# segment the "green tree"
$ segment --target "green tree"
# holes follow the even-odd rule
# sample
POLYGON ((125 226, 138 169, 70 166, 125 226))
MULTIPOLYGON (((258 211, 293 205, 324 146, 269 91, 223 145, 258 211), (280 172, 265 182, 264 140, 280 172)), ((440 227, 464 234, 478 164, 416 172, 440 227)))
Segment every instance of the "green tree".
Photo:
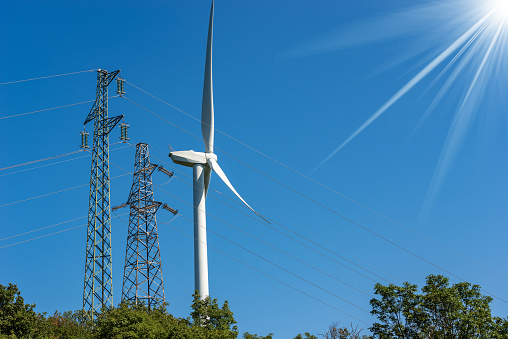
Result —
POLYGON ((105 310, 97 317, 96 334, 96 338, 114 338, 118 339, 123 338, 143 338, 152 339, 165 337, 165 329, 159 321, 160 318, 151 314, 158 311, 149 311, 145 305, 141 304, 121 303, 118 307, 105 310))
POLYGON ((62 313, 56 312, 51 316, 47 318, 45 313, 41 314, 38 314, 39 322, 34 336, 38 338, 82 338, 80 339, 88 338, 92 338, 93 324, 89 322, 85 316, 85 311, 81 310, 75 312, 69 311, 62 313))
POLYGON ((303 334, 299 334, 292 339, 319 339, 316 336, 312 335, 308 332, 306 332, 302 335, 303 334))
POLYGON ((331 324, 325 334, 320 334, 323 338, 328 339, 365 339, 370 338, 364 335, 361 335, 362 329, 358 329, 358 326, 354 327, 351 323, 349 330, 347 327, 339 327, 339 323, 336 322, 331 324))
POLYGON ((209 330, 215 330, 220 338, 236 338, 238 335, 238 330, 236 325, 236 322, 230 309, 227 301, 224 302, 222 308, 219 307, 217 299, 211 299, 208 295, 205 299, 201 300, 199 294, 196 290, 193 296, 193 302, 191 306, 192 310, 191 314, 192 320, 192 324, 209 330))
POLYGON ((379 322, 374 323, 370 329, 373 334, 373 338, 387 339, 398 338, 420 338, 475 339, 506 338, 507 328, 506 320, 499 318, 492 317, 490 306, 492 298, 481 294, 479 286, 464 282, 459 283, 449 286, 449 279, 441 275, 429 275, 426 280, 426 284, 422 289, 422 293, 418 294, 417 286, 406 282, 401 287, 391 284, 387 287, 377 283, 374 292, 382 298, 372 299, 370 303, 372 307, 371 313, 377 317, 379 322))
POLYGON ((19 337, 21 338, 30 336, 34 331, 38 323, 38 318, 34 310, 35 304, 25 304, 16 285, 9 283, 8 287, 0 284, 0 334, 19 337))
POLYGON ((250 334, 249 332, 245 332, 243 335, 243 338, 246 339, 272 339, 273 333, 269 333, 268 335, 264 336, 259 336, 256 334, 250 334))

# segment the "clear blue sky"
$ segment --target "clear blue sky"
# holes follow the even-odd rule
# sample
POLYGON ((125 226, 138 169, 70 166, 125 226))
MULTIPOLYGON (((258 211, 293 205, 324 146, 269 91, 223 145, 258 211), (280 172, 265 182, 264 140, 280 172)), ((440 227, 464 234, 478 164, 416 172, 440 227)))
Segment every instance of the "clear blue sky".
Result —
MULTIPOLYGON (((216 176, 210 186, 228 197, 212 192, 207 204, 209 213, 228 223, 209 217, 208 228, 287 270, 282 270, 211 233, 208 244, 360 320, 351 318, 210 248, 209 253, 210 289, 212 297, 228 301, 242 332, 275 333, 275 338, 289 338, 301 332, 322 333, 334 321, 366 327, 375 319, 349 302, 368 311, 375 281, 400 284, 406 280, 421 285, 428 274, 445 274, 455 283, 462 279, 477 284, 497 297, 492 304, 495 316, 507 316, 507 222, 508 163, 504 155, 508 147, 506 111, 506 31, 502 16, 484 17, 488 12, 484 1, 413 1, 410 8, 407 1, 215 1, 213 69, 216 128, 284 164, 287 168, 217 132, 214 145, 242 162, 217 151, 220 164, 241 195, 260 213, 377 275, 356 267, 364 277, 260 224, 249 210, 229 200, 241 213, 217 201, 235 197, 216 176), (300 172, 396 222, 391 221, 291 171, 288 167, 300 172), (229 224, 328 274, 321 273, 227 225, 229 224), (383 240, 379 236, 395 243, 455 275, 455 277, 383 240), (371 117, 377 117, 340 150, 340 146, 371 117), (398 223, 444 246, 447 250, 401 227, 398 223), (344 216, 375 233, 371 233, 336 215, 344 216), (461 254, 489 269, 474 264, 448 250, 461 254), (482 30, 475 40, 469 40, 476 31, 482 30), (326 210, 303 196, 327 206, 326 210), (342 284, 337 278, 363 292, 342 284)), ((195 117, 200 117, 206 39, 210 1, 170 1, 144 2, 3 1, 0 13, 0 83, 91 69, 121 70, 123 78, 195 117)), ((12 244, 84 224, 84 218, 0 242, 0 284, 17 283, 26 301, 37 303, 36 311, 75 310, 82 307, 85 243, 85 227, 7 247, 12 244)), ((78 154, 55 160, 0 171, 0 239, 87 215, 90 156, 18 173, 13 172, 86 155, 78 154), (75 189, 18 203, 11 203, 82 185, 75 189)), ((172 314, 188 317, 193 287, 193 241, 172 227, 192 235, 191 203, 190 169, 177 167, 176 178, 169 183, 160 173, 154 174, 155 198, 179 209, 182 215, 169 225, 158 224, 166 295, 172 314)), ((1 168, 78 150, 82 124, 92 104, 86 104, 0 120, 1 168)), ((0 118, 95 99, 96 74, 92 72, 0 86, 0 118)), ((153 162, 169 167, 168 144, 178 150, 204 150, 203 142, 119 97, 109 102, 109 116, 125 114, 132 143, 145 142, 152 146, 153 162)), ((193 134, 201 136, 200 123, 126 84, 127 97, 193 134)), ((120 302, 127 226, 122 220, 113 219, 114 303, 120 302)), ((111 147, 111 177, 133 170, 134 149, 118 144, 111 147)), ((129 175, 111 180, 111 205, 125 202, 133 178, 129 175)), ((303 242, 342 263, 342 259, 300 238, 303 242)), ((172 216, 160 211, 158 221, 169 222, 172 216)), ((118 142, 119 130, 111 132, 111 143, 118 142)), ((289 233, 274 222, 273 227, 289 233)))

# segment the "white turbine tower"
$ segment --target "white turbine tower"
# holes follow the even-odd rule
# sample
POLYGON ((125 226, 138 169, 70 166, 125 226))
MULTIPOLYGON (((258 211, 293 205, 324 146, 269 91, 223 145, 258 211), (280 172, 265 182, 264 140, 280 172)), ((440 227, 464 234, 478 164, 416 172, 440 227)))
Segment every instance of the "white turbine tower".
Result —
POLYGON ((201 300, 209 295, 206 227, 206 210, 205 203, 212 170, 216 173, 233 192, 247 207, 262 218, 258 213, 254 211, 238 193, 232 185, 225 174, 222 170, 217 162, 217 156, 213 153, 214 139, 214 116, 213 97, 212 74, 212 49, 213 27, 214 2, 212 1, 209 24, 206 57, 203 93, 201 125, 203 139, 205 144, 205 152, 183 151, 171 152, 169 155, 174 163, 193 168, 193 172, 194 238, 195 282, 195 289, 199 292, 201 300))

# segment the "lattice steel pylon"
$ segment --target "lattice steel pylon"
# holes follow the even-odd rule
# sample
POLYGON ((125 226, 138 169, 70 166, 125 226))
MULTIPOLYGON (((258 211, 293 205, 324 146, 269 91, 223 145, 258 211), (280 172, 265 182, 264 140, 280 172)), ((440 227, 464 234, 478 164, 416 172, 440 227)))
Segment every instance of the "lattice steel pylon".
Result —
POLYGON ((97 79, 96 100, 85 121, 85 125, 93 120, 94 126, 90 188, 85 271, 83 302, 83 308, 91 317, 103 307, 113 306, 112 258, 111 243, 111 223, 109 161, 109 133, 124 116, 119 116, 112 118, 108 118, 108 86, 120 71, 109 72, 99 69, 97 73, 97 79))
POLYGON ((161 261, 156 218, 156 213, 162 203, 154 200, 152 181, 152 173, 159 166, 150 163, 148 145, 144 143, 137 143, 136 148, 133 182, 127 203, 130 207, 129 225, 126 252, 122 294, 122 301, 131 301, 137 304, 142 302, 150 309, 165 302, 161 261))

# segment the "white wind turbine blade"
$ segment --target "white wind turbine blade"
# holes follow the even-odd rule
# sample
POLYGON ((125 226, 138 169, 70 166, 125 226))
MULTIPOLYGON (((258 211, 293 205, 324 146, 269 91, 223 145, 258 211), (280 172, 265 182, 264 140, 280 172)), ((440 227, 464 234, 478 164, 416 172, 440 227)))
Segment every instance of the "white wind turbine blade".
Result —
POLYGON ((213 153, 214 133, 214 116, 213 95, 212 72, 212 55, 213 25, 214 3, 212 0, 209 24, 207 46, 205 68, 204 84, 203 88, 202 111, 201 124, 202 134, 205 145, 205 152, 209 153, 213 153))
POLYGON ((268 223, 271 223, 267 220, 253 209, 239 194, 232 185, 223 171, 220 167, 215 159, 211 158, 208 159, 208 164, 210 167, 222 180, 231 190, 247 207, 261 218, 268 223))

